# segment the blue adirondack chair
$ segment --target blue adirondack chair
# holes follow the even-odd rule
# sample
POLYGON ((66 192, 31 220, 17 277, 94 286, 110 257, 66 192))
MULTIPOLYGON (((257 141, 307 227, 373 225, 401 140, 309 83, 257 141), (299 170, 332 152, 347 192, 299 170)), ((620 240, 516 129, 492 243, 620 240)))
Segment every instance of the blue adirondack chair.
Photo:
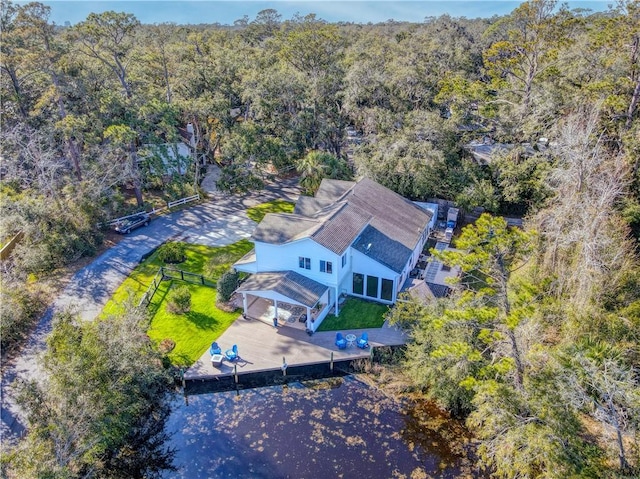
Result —
POLYGON ((211 345, 210 350, 210 354, 213 355, 217 354, 221 354, 222 351, 220 347, 217 342, 213 342, 211 345))
POLYGON ((369 348, 368 339, 368 333, 366 332, 365 331, 357 341, 357 346, 362 349, 366 349, 369 348))
POLYGON ((346 349, 347 345, 347 342, 339 331, 336 335, 335 345, 340 349, 346 349))
POLYGON ((226 358, 230 361, 234 361, 238 359, 239 358, 237 345, 234 344, 231 349, 227 350, 225 353, 226 358))

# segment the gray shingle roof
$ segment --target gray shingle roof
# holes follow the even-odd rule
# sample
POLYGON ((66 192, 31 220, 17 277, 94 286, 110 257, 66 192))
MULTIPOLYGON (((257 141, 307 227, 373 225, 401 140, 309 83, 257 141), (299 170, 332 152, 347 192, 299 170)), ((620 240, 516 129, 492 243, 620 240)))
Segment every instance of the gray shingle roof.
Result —
POLYGON ((257 258, 256 257, 255 248, 254 248, 237 261, 236 260, 235 264, 246 264, 255 263, 257 258))
POLYGON ((347 192, 357 184, 351 181, 336 180, 330 179, 323 179, 320 186, 315 195, 315 198, 322 201, 333 202, 337 201, 347 192))
POLYGON ((421 234, 427 226, 432 216, 431 212, 423 209, 403 197, 367 178, 363 178, 343 199, 374 217, 370 224, 382 234, 412 250, 417 244, 421 234))
POLYGON ((311 236, 314 240, 336 254, 342 254, 350 245, 372 218, 370 215, 348 203, 341 203, 341 207, 330 213, 325 219, 321 227, 314 232, 311 236))
POLYGON ((357 240, 353 245, 354 249, 359 251, 396 272, 401 273, 413 251, 400 243, 385 235, 375 228, 370 225, 368 225, 357 240))
POLYGON ((285 272, 273 272, 257 273, 252 275, 239 287, 237 291, 274 291, 292 300, 309 307, 313 307, 326 291, 328 287, 293 271, 287 271, 285 272))
POLYGON ((448 286, 429 282, 425 282, 428 287, 429 287, 433 294, 437 298, 441 298, 449 296, 453 290, 448 286))
POLYGON ((356 183, 338 180, 323 180, 315 198, 301 197, 298 202, 294 214, 267 214, 253 234, 253 240, 275 244, 281 244, 294 240, 308 237, 337 254, 341 254, 361 235, 358 242, 363 248, 371 243, 368 253, 371 257, 396 271, 401 272, 429 222, 432 214, 399 195, 369 179, 365 178, 356 183))
POLYGON ((266 215, 253 232, 252 240, 272 244, 282 244, 300 238, 310 236, 314 231, 322 226, 322 223, 316 219, 309 218, 304 216, 292 214, 271 213, 266 215))
POLYGON ((319 211, 334 202, 326 200, 324 201, 314 197, 304 196, 300 196, 297 201, 294 210, 294 214, 298 214, 304 216, 313 216, 319 211))

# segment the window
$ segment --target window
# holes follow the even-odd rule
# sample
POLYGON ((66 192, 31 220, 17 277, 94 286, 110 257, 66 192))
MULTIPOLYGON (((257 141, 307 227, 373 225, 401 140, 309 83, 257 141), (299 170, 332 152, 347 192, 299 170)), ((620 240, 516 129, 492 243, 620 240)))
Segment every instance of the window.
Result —
POLYGON ((442 270, 443 272, 447 272, 451 271, 451 267, 447 265, 443 264, 442 265, 442 270))
POLYGON ((364 275, 359 273, 353 273, 353 292, 354 294, 363 295, 364 293, 363 284, 364 286, 364 275))
POLYGON ((303 257, 299 257, 299 266, 300 268, 310 270, 311 268, 311 263, 310 258, 303 257))
POLYGON ((393 295, 393 281, 388 279, 382 279, 381 295, 381 299, 389 301, 392 301, 393 295))
POLYGON ((331 274, 332 272, 332 262, 321 260, 320 263, 320 271, 323 272, 331 274))
POLYGON ((366 294, 367 296, 377 298, 378 296, 378 277, 372 276, 367 276, 366 294))
POLYGON ((342 267, 344 267, 347 263, 347 254, 345 253, 342 257, 342 267))

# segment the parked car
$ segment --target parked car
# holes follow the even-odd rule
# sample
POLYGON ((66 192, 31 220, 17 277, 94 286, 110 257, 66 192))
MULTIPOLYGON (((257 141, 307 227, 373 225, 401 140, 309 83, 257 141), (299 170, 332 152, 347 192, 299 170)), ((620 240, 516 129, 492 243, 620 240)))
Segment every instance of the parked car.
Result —
POLYGON ((128 234, 133 230, 141 226, 145 226, 149 224, 150 219, 150 215, 147 213, 141 213, 134 216, 127 218, 120 222, 116 226, 114 230, 122 234, 128 234))

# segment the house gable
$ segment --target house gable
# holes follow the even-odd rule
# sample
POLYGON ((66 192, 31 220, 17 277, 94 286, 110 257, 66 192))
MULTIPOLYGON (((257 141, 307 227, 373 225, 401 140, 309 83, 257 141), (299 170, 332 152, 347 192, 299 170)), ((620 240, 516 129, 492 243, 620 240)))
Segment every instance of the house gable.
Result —
POLYGON ((367 256, 397 273, 401 273, 406 266, 408 259, 414 251, 406 246, 382 233, 369 224, 353 244, 352 247, 356 250, 367 256))
POLYGON ((399 195, 367 178, 356 182, 323 179, 315 197, 301 197, 292 214, 267 214, 251 236, 255 244, 255 268, 252 255, 237 263, 240 270, 261 274, 265 272, 294 272, 329 288, 329 302, 333 304, 341 292, 350 293, 389 303, 395 302, 397 291, 408 271, 417 260, 426 239, 433 214, 399 195), (366 291, 358 293, 353 285, 356 280, 366 282, 366 291))

